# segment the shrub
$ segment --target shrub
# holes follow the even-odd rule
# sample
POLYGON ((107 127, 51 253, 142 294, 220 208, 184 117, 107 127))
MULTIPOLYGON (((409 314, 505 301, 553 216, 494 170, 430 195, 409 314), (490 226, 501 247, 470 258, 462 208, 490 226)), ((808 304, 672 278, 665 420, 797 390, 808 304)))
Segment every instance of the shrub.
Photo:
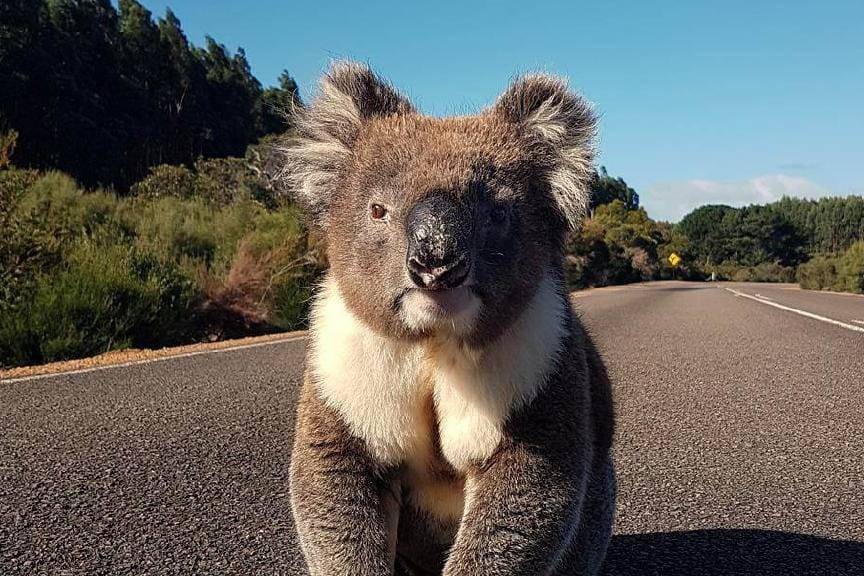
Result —
POLYGON ((200 199, 185 199, 166 197, 135 199, 124 204, 122 217, 125 226, 132 230, 138 246, 150 251, 178 261, 185 258, 209 264, 214 258, 218 242, 217 236, 218 232, 214 227, 217 209, 200 199))
POLYGON ((763 262, 749 269, 753 281, 760 282, 784 282, 782 283, 794 282, 795 278, 795 268, 791 267, 787 267, 775 262, 763 262))
POLYGON ((60 172, 50 172, 40 175, 31 171, 3 170, 0 177, 2 204, 0 222, 3 232, 0 236, 0 309, 15 305, 30 288, 37 275, 48 272, 62 262, 63 254, 70 244, 82 238, 106 238, 116 242, 126 234, 117 226, 116 214, 118 202, 114 195, 103 192, 83 192, 72 179, 60 172))
POLYGON ((211 274, 202 282, 207 298, 205 307, 208 312, 209 331, 225 333, 235 330, 238 322, 248 330, 261 331, 264 322, 275 328, 294 329, 305 323, 313 286, 324 267, 316 249, 314 240, 310 240, 301 222, 299 214, 294 208, 287 208, 280 211, 262 214, 254 221, 254 229, 244 236, 227 272, 218 279, 211 274))
POLYGON ((736 262, 727 260, 715 265, 706 265, 705 268, 708 274, 715 273, 717 280, 735 280, 736 273, 741 269, 741 265, 736 262))
POLYGON ((139 245, 157 253, 163 254, 179 261, 188 260, 193 268, 199 262, 221 273, 228 269, 241 239, 254 227, 256 222, 267 211, 260 204, 248 199, 222 207, 198 198, 184 199, 173 197, 137 198, 128 201, 123 210, 124 225, 133 231, 139 245))
POLYGON ((124 236, 127 232, 118 226, 117 214, 119 201, 114 194, 102 191, 83 191, 68 175, 58 172, 48 172, 35 179, 20 199, 16 208, 17 215, 22 219, 31 221, 38 231, 61 243, 84 237, 88 238, 105 237, 116 240, 117 236, 124 236))
POLYGON ((130 195, 142 198, 158 198, 167 196, 184 199, 198 198, 224 207, 243 200, 252 199, 271 209, 276 208, 277 204, 274 192, 270 189, 269 180, 263 169, 255 164, 262 161, 261 153, 256 149, 250 158, 225 158, 199 159, 192 170, 186 166, 160 165, 152 168, 144 179, 130 187, 130 195))
POLYGON ((202 317, 205 331, 209 339, 216 339, 266 331, 267 309, 264 299, 264 289, 267 283, 268 265, 267 259, 256 257, 251 251, 248 242, 244 241, 237 250, 230 268, 226 274, 220 277, 207 270, 200 270, 198 280, 204 294, 202 317))
POLYGON ((858 241, 850 246, 837 261, 836 268, 838 277, 834 289, 856 293, 864 293, 864 241, 858 241))
POLYGON ((275 291, 271 323, 275 326, 287 330, 296 330, 308 326, 308 315, 316 281, 314 276, 307 275, 292 281, 284 281, 278 284, 275 291))
POLYGON ((262 219, 266 219, 268 215, 263 206, 250 199, 244 199, 216 211, 213 225, 217 240, 215 258, 215 263, 217 270, 222 271, 229 267, 243 239, 258 226, 262 219))
POLYGON ((27 283, 31 280, 39 266, 42 248, 36 238, 34 222, 25 221, 17 211, 21 199, 38 176, 35 171, 11 169, 0 171, 0 314, 11 307, 26 291, 27 283))
POLYGON ((208 162, 201 172, 209 171, 210 186, 234 185, 230 198, 211 193, 209 199, 198 197, 199 175, 182 167, 158 166, 136 189, 137 196, 123 199, 105 191, 83 191, 70 177, 54 171, 43 174, 17 170, 0 170, 0 318, 0 364, 24 364, 84 356, 129 346, 158 346, 205 338, 223 338, 304 326, 313 287, 324 267, 322 244, 309 236, 297 209, 289 204, 272 211, 242 191, 242 178, 230 183, 233 163, 208 162), (195 190, 188 190, 193 177, 195 190))
POLYGON ((244 159, 238 158, 219 158, 217 159, 199 159, 195 164, 195 169, 197 174, 195 195, 221 205, 227 205, 239 200, 253 197, 244 159))
POLYGON ((566 254, 564 264, 565 281, 566 285, 569 290, 574 290, 587 288, 589 284, 589 275, 586 269, 588 258, 587 256, 579 256, 572 254, 566 254))
POLYGON ((11 159, 18 141, 19 133, 13 129, 9 130, 0 131, 0 169, 8 168, 13 164, 11 159))
POLYGON ((0 220, 6 215, 11 215, 12 211, 17 205, 20 199, 39 177, 39 172, 32 170, 12 168, 0 170, 0 220))
POLYGON ((180 342, 190 334, 193 322, 194 292, 190 283, 175 266, 153 255, 125 245, 105 246, 83 241, 74 247, 63 267, 38 279, 32 297, 0 318, 0 364, 11 365, 53 361, 86 356, 126 347, 162 345, 180 342))
POLYGON ((752 268, 746 267, 741 267, 732 274, 731 280, 738 282, 750 282, 755 281, 755 279, 752 268))
POLYGON ((659 273, 659 266, 655 257, 652 257, 644 248, 638 247, 628 247, 624 249, 625 256, 630 260, 633 270, 640 275, 640 280, 649 280, 656 277, 659 273))
POLYGON ((141 181, 130 186, 130 194, 137 197, 148 198, 157 198, 165 196, 187 199, 195 196, 196 186, 196 176, 191 170, 184 166, 167 165, 163 164, 151 168, 147 176, 141 181))
POLYGON ((835 258, 824 256, 818 256, 798 266, 796 276, 799 284, 802 288, 815 290, 832 289, 836 286, 838 277, 836 267, 837 263, 835 258))
POLYGON ((791 267, 786 267, 776 262, 763 262, 753 266, 744 266, 734 261, 727 260, 717 265, 704 267, 709 276, 713 271, 719 280, 729 280, 739 282, 793 282, 795 278, 795 269, 791 267))

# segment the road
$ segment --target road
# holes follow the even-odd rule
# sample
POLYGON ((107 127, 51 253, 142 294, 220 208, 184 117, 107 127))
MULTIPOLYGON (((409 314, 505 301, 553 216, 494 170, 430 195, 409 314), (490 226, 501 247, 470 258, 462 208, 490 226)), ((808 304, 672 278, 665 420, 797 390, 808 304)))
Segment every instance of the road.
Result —
MULTIPOLYGON (((614 379, 618 418, 615 452, 620 483, 616 527, 607 567, 608 575, 864 575, 864 333, 853 329, 864 316, 864 297, 798 291, 787 286, 690 284, 670 282, 586 291, 573 299, 599 343, 614 379)), ((287 488, 295 396, 305 347, 303 339, 74 374, 0 382, 0 575, 45 574, 303 574, 292 529, 287 488)))

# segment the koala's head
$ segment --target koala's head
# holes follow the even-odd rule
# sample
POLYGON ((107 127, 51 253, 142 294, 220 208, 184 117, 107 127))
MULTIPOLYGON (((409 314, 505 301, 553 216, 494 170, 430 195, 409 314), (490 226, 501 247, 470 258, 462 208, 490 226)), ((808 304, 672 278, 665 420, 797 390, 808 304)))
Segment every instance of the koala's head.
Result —
POLYGON ((361 64, 337 62, 322 80, 318 97, 298 118, 299 138, 286 148, 286 175, 297 199, 325 234, 332 274, 348 307, 371 328, 390 337, 413 339, 446 334, 478 345, 496 336, 509 325, 534 295, 545 273, 559 276, 567 227, 577 222, 587 203, 595 119, 588 104, 555 77, 536 75, 517 79, 491 107, 474 116, 435 118, 421 115, 407 99, 361 64))

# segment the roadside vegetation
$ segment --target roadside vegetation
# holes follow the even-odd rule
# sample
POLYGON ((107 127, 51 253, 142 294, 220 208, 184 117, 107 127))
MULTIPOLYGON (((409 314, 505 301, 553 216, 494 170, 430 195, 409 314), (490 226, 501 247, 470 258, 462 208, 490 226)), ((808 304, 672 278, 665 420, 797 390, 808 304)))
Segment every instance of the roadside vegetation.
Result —
POLYGON ((864 198, 857 196, 811 199, 785 198, 771 204, 734 208, 727 206, 702 206, 689 214, 674 227, 684 242, 678 247, 685 263, 684 272, 691 277, 700 278, 713 273, 720 279, 765 282, 787 282, 798 281, 803 288, 846 291, 860 293, 864 291, 864 198))
MULTIPOLYGON (((136 0, 120 0, 116 9, 108 0, 10 0, 0 8, 0 368, 82 357, 128 347, 155 347, 303 328, 313 287, 326 265, 323 247, 309 231, 287 192, 274 190, 269 176, 275 168, 268 142, 291 134, 291 111, 301 105, 296 84, 286 72, 277 87, 263 88, 251 73, 242 49, 233 55, 212 38, 201 48, 189 43, 171 10, 156 21, 136 0)), ((675 224, 653 221, 639 203, 638 192, 601 168, 591 184, 592 199, 588 217, 567 242, 566 274, 572 289, 668 278, 798 282, 805 288, 864 292, 864 199, 856 197, 809 200, 787 199, 763 207, 704 206, 675 224), (677 268, 668 263, 673 252, 683 259, 677 268)))
MULTIPOLYGON (((323 247, 309 231, 294 204, 271 187, 266 170, 267 142, 250 146, 244 158, 199 159, 190 165, 156 165, 124 194, 100 187, 86 188, 61 171, 0 167, 0 354, 1 366, 24 365, 87 356, 115 349, 208 341, 304 327, 313 287, 326 265, 323 247)), ((799 282, 805 288, 864 292, 864 199, 853 197, 812 202, 787 199, 771 205, 742 208, 715 206, 700 207, 677 224, 653 221, 639 204, 638 194, 621 179, 600 171, 592 184, 594 201, 582 227, 567 240, 566 276, 573 289, 669 278, 704 280, 713 273, 718 280, 799 282), (682 264, 673 269, 667 258, 672 252, 682 257, 682 264), (800 226, 786 214, 803 213, 800 226)))
MULTIPOLYGON (((233 173, 233 182, 222 181, 224 161, 200 161, 192 168, 159 166, 140 183, 141 195, 123 196, 101 189, 84 190, 70 177, 57 171, 0 170, 0 348, 0 365, 23 365, 87 356, 118 348, 155 347, 197 341, 208 341, 303 327, 313 285, 325 263, 314 239, 310 237, 296 208, 274 196, 244 171, 233 173), (189 189, 176 185, 176 178, 187 182, 189 189)), ((228 164, 241 168, 244 159, 232 159, 228 164)))
POLYGON ((569 281, 574 288, 673 278, 704 280, 713 277, 718 280, 754 282, 799 282, 803 288, 833 290, 864 293, 864 198, 855 196, 814 200, 786 198, 774 203, 736 208, 720 205, 702 206, 675 224, 653 221, 640 206, 638 194, 620 178, 611 178, 602 167, 592 186, 593 198, 590 212, 579 232, 572 235, 568 245, 567 268, 569 281), (673 268, 667 259, 673 252, 681 258, 679 266, 673 268))

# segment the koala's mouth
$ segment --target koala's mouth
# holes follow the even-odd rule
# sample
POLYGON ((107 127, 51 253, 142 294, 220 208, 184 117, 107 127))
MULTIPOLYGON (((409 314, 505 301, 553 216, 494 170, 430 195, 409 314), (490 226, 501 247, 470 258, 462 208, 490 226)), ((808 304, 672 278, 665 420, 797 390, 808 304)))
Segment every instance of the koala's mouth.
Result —
POLYGON ((417 289, 416 292, 420 295, 420 299, 426 302, 428 306, 434 308, 443 315, 448 316, 457 316, 467 311, 475 301, 478 298, 470 286, 460 286, 452 289, 434 290, 417 289))
POLYGON ((464 285, 455 288, 434 290, 415 288, 408 289, 400 296, 399 303, 401 315, 406 325, 415 330, 426 331, 444 328, 454 329, 460 332, 470 331, 480 311, 481 305, 480 294, 474 285, 464 285))

